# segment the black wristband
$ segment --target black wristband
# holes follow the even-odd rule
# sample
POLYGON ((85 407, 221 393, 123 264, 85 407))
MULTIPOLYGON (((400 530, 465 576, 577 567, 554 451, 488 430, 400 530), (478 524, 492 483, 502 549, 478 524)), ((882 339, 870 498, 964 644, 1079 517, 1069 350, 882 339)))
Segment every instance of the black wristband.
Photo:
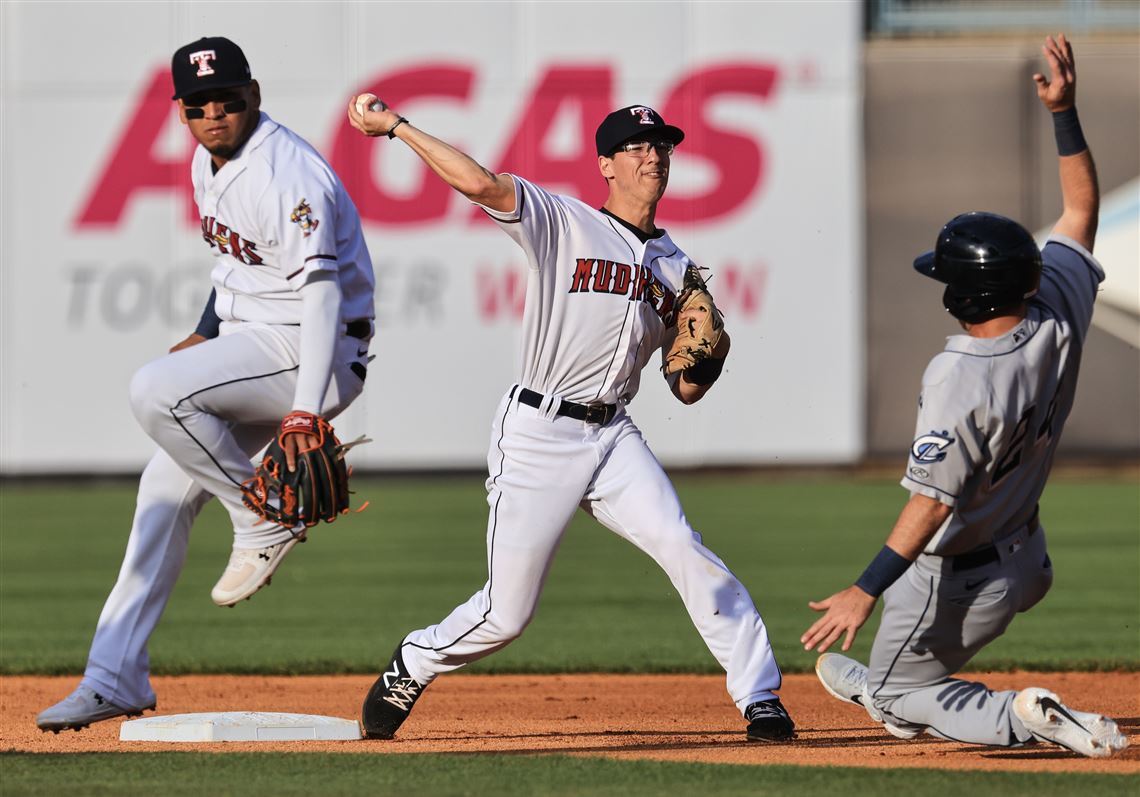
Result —
POLYGON ((700 386, 710 385, 720 377, 725 360, 711 357, 707 357, 682 372, 682 377, 688 383, 700 386))
POLYGON ((208 339, 212 339, 218 337, 220 330, 220 319, 215 311, 216 289, 213 288, 194 333, 208 339))
POLYGON ((1075 106, 1063 111, 1056 112, 1052 114, 1056 144, 1059 156, 1069 156, 1081 153, 1088 149, 1081 127, 1075 106))
POLYGON ((408 120, 401 116, 386 133, 387 137, 391 139, 395 138, 395 132, 396 128, 403 124, 408 122, 408 120))
POLYGON ((884 546, 868 566, 855 585, 871 596, 877 598, 903 574, 912 563, 884 544, 884 546))

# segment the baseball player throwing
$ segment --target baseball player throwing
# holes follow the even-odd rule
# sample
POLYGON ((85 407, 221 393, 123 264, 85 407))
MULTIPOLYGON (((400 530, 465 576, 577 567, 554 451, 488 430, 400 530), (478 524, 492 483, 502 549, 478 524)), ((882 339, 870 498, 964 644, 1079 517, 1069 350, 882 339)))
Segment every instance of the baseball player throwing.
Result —
MULTIPOLYGON (((578 507, 651 556, 666 571, 709 649, 726 670, 729 695, 749 722, 748 739, 789 740, 795 727, 775 694, 782 681, 763 623, 746 589, 691 528, 670 482, 625 408, 638 391, 641 370, 659 349, 670 345, 675 333, 674 302, 692 262, 653 219, 669 180, 671 153, 685 135, 646 106, 630 106, 610 113, 596 130, 597 165, 610 190, 603 208, 595 209, 574 198, 552 194, 521 177, 490 172, 461 151, 419 129, 369 94, 349 102, 350 123, 367 135, 401 139, 446 182, 479 206, 523 249, 529 268, 518 377, 504 393, 493 420, 488 455, 488 577, 485 586, 438 624, 406 635, 363 705, 363 727, 370 738, 392 738, 421 693, 436 677, 495 652, 519 636, 531 619, 548 570, 564 530, 578 507)), ((667 377, 674 396, 686 404, 700 400, 715 382, 730 346, 725 333, 705 360, 667 377)))
POLYGON ((1010 747, 1040 738, 1090 757, 1106 757, 1128 745, 1113 719, 1067 708, 1056 694, 1043 688, 991 693, 983 684, 952 677, 983 647, 1000 636, 1018 612, 1027 611, 1044 597, 1054 578, 1038 507, 1066 418, 1072 407, 1082 352, 1103 270, 1092 255, 1100 199, 1093 160, 1082 134, 1075 108, 1075 68, 1071 45, 1062 37, 1048 37, 1043 48, 1051 76, 1034 75, 1038 96, 1054 118, 1064 210, 1042 251, 1029 233, 1013 220, 987 213, 968 213, 952 219, 940 232, 934 249, 913 263, 918 272, 947 284, 942 302, 963 328, 930 363, 923 377, 916 431, 902 485, 912 493, 885 545, 854 586, 808 606, 825 614, 800 638, 806 649, 825 651, 842 637, 846 651, 881 593, 885 602, 868 667, 839 654, 825 653, 816 661, 817 676, 833 697, 860 705, 893 735, 909 739, 923 732, 954 741, 1010 747))
POLYGON ((79 729, 94 722, 155 707, 146 647, 183 565, 193 520, 212 495, 220 498, 234 527, 233 553, 211 596, 219 606, 233 606, 265 585, 286 554, 305 536, 303 530, 263 522, 242 503, 241 484, 254 475, 250 458, 281 431, 288 457, 314 445, 320 418, 334 417, 362 392, 372 331, 374 279, 358 216, 337 175, 308 143, 260 111, 260 89, 240 48, 226 38, 203 38, 176 50, 172 60, 172 77, 181 120, 199 143, 191 166, 203 240, 214 256, 213 295, 197 331, 160 358, 143 366, 131 382, 130 401, 138 421, 160 447, 141 477, 134 520, 120 574, 100 616, 83 679, 72 695, 41 713, 36 722, 43 730, 79 729))

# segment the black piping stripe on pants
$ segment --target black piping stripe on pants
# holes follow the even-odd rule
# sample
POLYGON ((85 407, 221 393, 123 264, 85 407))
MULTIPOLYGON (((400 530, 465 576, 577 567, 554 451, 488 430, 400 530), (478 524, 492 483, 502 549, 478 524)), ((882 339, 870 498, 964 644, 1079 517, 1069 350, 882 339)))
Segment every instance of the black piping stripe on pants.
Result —
POLYGON ((914 627, 895 655, 880 685, 871 696, 874 699, 886 684, 899 658, 906 649, 915 634, 921 626, 926 614, 930 607, 934 594, 934 578, 932 575, 929 580, 929 591, 927 600, 923 610, 914 627))
POLYGON ((297 370, 299 366, 279 370, 271 373, 235 379, 202 388, 180 399, 169 411, 171 416, 187 435, 203 452, 225 477, 237 487, 241 487, 242 483, 230 475, 220 464, 211 453, 190 431, 183 423, 181 418, 176 414, 176 410, 184 402, 202 393, 221 387, 242 382, 270 378, 291 371, 297 370))
MULTIPOLYGON (((500 491, 492 510, 491 539, 489 555, 489 563, 487 593, 488 607, 481 617, 480 621, 450 642, 443 646, 434 648, 407 642, 402 643, 401 648, 405 644, 422 649, 430 649, 436 652, 441 652, 461 641, 484 624, 493 607, 492 593, 493 589, 494 559, 494 543, 497 530, 497 514, 499 502, 503 496, 500 491)), ((513 402, 508 401, 502 417, 500 421, 501 433, 496 445, 502 455, 500 461, 500 470, 492 479, 492 485, 497 485, 497 480, 504 470, 506 456, 500 445, 505 434, 506 420, 513 402)))

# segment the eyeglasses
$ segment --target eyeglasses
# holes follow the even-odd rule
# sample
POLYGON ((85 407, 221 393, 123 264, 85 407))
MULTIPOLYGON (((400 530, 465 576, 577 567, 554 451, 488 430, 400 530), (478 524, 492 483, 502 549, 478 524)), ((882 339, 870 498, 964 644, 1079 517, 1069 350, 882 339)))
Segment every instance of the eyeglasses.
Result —
POLYGON ((201 119, 206 117, 204 106, 213 102, 221 102, 223 112, 228 115, 244 112, 248 106, 246 99, 235 96, 236 92, 228 91, 227 92, 211 93, 204 92, 183 98, 184 111, 187 119, 201 119))
POLYGON ((672 141, 661 140, 659 141, 637 141, 627 142, 619 146, 617 151, 622 151, 635 157, 640 158, 647 157, 651 148, 655 149, 659 155, 665 156, 669 156, 673 153, 675 146, 672 141))

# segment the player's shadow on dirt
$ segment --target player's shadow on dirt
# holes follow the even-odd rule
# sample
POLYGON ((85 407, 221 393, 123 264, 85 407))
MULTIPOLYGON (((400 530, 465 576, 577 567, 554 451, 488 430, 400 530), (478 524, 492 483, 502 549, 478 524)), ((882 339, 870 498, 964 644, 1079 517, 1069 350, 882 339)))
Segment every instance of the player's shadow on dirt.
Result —
POLYGON ((919 737, 911 740, 900 739, 888 734, 879 734, 852 736, 848 733, 866 730, 861 728, 850 729, 829 729, 829 735, 806 737, 801 735, 796 742, 797 746, 815 748, 833 748, 837 747, 848 748, 870 747, 877 748, 889 747, 896 748, 925 745, 930 743, 931 739, 919 737))
MULTIPOLYGON (((496 754, 547 754, 666 751, 714 749, 779 749, 788 745, 821 749, 837 747, 874 747, 910 745, 920 740, 902 740, 886 735, 865 735, 866 728, 829 729, 827 736, 806 736, 802 732, 791 742, 756 742, 745 739, 743 729, 721 730, 665 731, 623 730, 619 731, 551 732, 507 735, 495 734, 494 739, 524 741, 529 739, 550 741, 549 746, 499 750, 496 754), (569 744, 582 740, 599 740, 596 744, 569 744), (677 741, 651 741, 660 737, 680 739, 677 741), (560 737, 569 743, 564 746, 557 743, 560 737), (601 743, 602 739, 615 740, 611 744, 601 743), (619 741, 622 737, 631 737, 629 742, 619 741)), ((458 742, 483 741, 489 737, 482 735, 449 735, 446 740, 458 742)), ((456 750, 448 754, 482 754, 483 751, 456 750)), ((415 741, 436 741, 430 737, 424 737, 415 741)))
POLYGON ((1038 760, 1069 759, 1076 760, 1085 759, 1082 755, 1053 746, 1042 749, 1018 748, 1007 750, 995 750, 972 746, 959 748, 954 752, 972 753, 977 754, 982 750, 986 750, 980 754, 983 758, 1000 760, 1038 760))

